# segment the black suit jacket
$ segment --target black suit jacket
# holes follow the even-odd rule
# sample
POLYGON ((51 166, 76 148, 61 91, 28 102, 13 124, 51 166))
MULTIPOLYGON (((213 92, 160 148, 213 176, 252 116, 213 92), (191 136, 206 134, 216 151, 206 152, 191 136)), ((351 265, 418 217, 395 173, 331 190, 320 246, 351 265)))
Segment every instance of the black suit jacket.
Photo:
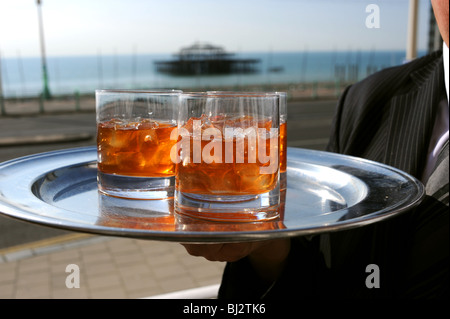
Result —
MULTIPOLYGON (((256 277, 246 259, 227 264, 219 293, 220 298, 248 297, 289 299, 294 298, 395 298, 448 297, 449 239, 448 206, 428 196, 418 208, 387 220, 355 229, 326 234, 330 247, 329 264, 325 263, 323 251, 320 247, 321 237, 317 236, 311 240, 301 237, 292 239, 292 246, 287 265, 282 275, 270 289, 256 277), (376 265, 379 270, 379 288, 368 288, 366 282, 371 273, 366 270, 369 265, 376 265)), ((341 96, 334 119, 328 151, 366 158, 396 167, 420 179, 426 163, 426 158, 437 108, 442 99, 446 99, 442 55, 440 51, 407 64, 383 70, 346 89, 341 96)))

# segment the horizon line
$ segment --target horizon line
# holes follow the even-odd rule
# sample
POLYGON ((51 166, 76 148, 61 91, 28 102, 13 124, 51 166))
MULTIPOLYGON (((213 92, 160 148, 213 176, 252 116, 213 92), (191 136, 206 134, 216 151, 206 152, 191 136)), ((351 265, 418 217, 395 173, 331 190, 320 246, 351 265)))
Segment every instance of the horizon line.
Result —
MULTIPOLYGON (((263 51, 265 50, 244 51, 240 52, 232 51, 226 51, 229 53, 238 55, 241 54, 267 54, 272 53, 276 54, 291 53, 346 53, 351 52, 355 53, 362 52, 390 52, 394 53, 403 52, 406 54, 406 49, 394 48, 390 49, 385 48, 381 49, 336 49, 294 50, 283 50, 275 51, 271 50, 263 51)), ((141 53, 90 53, 50 55, 48 53, 45 58, 64 58, 97 57, 134 56, 142 56, 157 55, 172 56, 176 54, 176 52, 169 53, 159 52, 143 52, 141 53)), ((36 58, 42 59, 40 55, 29 55, 7 56, 3 55, 0 51, 0 59, 15 59, 19 58, 23 59, 36 58)), ((422 48, 417 50, 417 54, 427 53, 427 48, 422 48)))

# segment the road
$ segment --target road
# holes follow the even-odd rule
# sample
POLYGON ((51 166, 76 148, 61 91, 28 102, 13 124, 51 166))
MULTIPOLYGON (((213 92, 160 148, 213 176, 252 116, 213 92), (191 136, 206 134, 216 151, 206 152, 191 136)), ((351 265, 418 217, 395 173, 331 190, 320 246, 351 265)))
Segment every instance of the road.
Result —
MULTIPOLYGON (((91 111, 81 113, 73 113, 19 117, 0 117, 0 162, 36 153, 76 147, 95 145, 95 114, 91 111)), ((336 104, 336 100, 319 100, 315 101, 294 101, 288 103, 288 146, 320 150, 324 150, 328 139, 332 118, 336 104)), ((70 233, 71 232, 30 223, 0 215, 0 249, 36 241, 70 233)))

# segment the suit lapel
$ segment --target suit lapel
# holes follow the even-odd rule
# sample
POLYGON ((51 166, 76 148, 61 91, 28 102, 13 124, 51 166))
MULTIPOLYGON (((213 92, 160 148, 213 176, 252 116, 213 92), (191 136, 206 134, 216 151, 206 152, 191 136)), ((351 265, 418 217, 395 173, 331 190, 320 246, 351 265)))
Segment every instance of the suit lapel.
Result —
POLYGON ((445 93, 443 79, 444 75, 442 59, 437 59, 433 64, 424 67, 410 74, 414 88, 407 93, 398 95, 393 98, 389 109, 389 123, 385 156, 384 162, 390 165, 416 176, 420 176, 425 166, 429 141, 431 137, 436 109, 435 105, 439 103, 443 92, 445 93))

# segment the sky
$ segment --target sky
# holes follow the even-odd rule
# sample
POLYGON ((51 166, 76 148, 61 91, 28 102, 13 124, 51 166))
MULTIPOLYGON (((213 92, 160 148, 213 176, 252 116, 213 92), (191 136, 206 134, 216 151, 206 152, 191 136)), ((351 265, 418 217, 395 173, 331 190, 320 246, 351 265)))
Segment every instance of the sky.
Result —
MULTIPOLYGON (((181 48, 199 41, 221 46, 232 52, 256 52, 350 50, 405 50, 406 44, 409 0, 129 0, 41 0, 46 56, 64 56, 110 54, 122 54, 175 53, 181 48), (365 12, 370 3, 379 7, 379 28, 367 28, 366 21, 373 11, 365 12)), ((40 56, 38 8, 35 0, 0 0, 0 54, 4 57, 17 57, 40 56)), ((426 50, 430 7, 429 0, 419 0, 419 20, 418 49, 426 50)))

